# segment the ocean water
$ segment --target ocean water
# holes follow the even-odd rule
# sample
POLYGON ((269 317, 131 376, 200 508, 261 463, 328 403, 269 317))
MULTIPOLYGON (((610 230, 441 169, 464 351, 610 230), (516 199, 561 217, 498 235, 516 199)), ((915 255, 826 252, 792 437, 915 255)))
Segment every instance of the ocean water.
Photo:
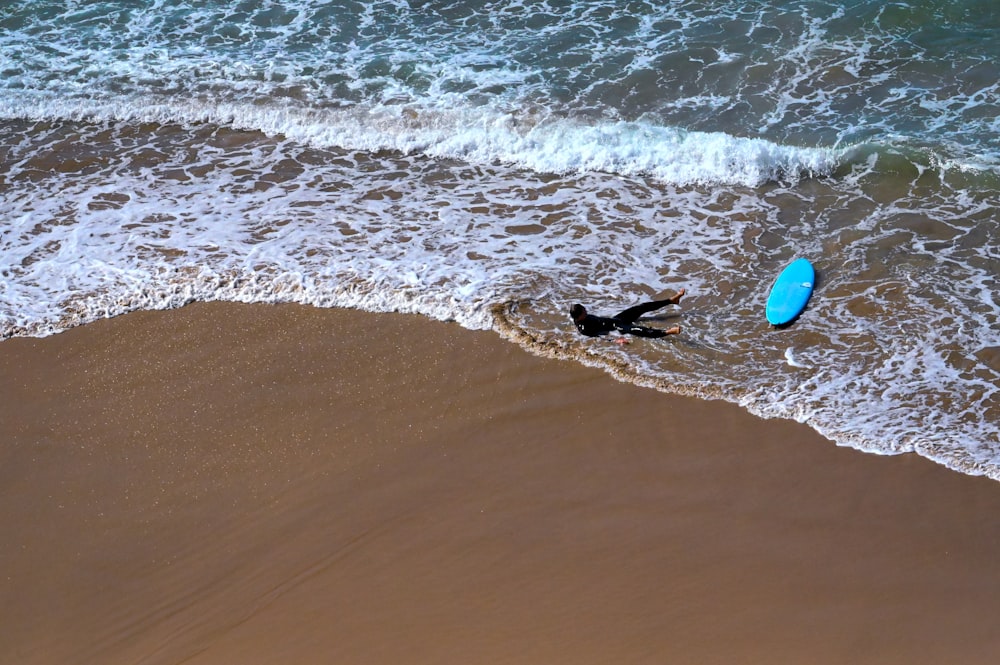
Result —
POLYGON ((647 2, 602 0, 458 2, 259 0, 13 1, 0 5, 0 336, 43 335, 136 309, 178 307, 195 300, 284 301, 420 314, 499 334, 536 352, 605 368, 623 380, 736 403, 759 415, 801 420, 841 445, 884 454, 915 452, 965 473, 1000 479, 1000 7, 984 0, 647 2), (578 336, 565 313, 575 301, 605 315, 683 286, 687 298, 651 325, 682 324, 682 335, 624 345, 578 336), (820 277, 808 309, 793 326, 776 331, 764 319, 764 299, 777 272, 799 255, 812 259, 820 277))

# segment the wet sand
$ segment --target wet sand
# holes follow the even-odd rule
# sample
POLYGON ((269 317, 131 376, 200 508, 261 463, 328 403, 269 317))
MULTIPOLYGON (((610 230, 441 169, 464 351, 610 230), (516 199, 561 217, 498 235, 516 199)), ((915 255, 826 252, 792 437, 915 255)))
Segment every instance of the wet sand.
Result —
POLYGON ((995 663, 1000 656, 1000 484, 948 471, 916 456, 883 458, 838 448, 801 424, 756 419, 731 405, 668 395, 616 382, 599 371, 530 355, 493 335, 414 317, 298 307, 214 303, 118 317, 47 338, 0 341, 0 573, 0 663, 119 663, 558 664, 995 663))

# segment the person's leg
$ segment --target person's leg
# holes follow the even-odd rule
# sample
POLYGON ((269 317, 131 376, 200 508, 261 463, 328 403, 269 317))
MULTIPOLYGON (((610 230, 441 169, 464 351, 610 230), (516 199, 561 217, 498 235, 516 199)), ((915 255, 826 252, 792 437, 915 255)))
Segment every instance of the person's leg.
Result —
POLYGON ((631 324, 622 324, 617 328, 620 333, 633 335, 638 337, 651 338, 659 338, 680 333, 681 329, 678 324, 666 330, 657 328, 653 328, 631 324))
POLYGON ((643 303, 629 308, 612 317, 617 320, 629 323, 633 322, 643 315, 669 305, 675 305, 679 303, 680 299, 684 294, 686 290, 682 289, 669 299, 643 303))

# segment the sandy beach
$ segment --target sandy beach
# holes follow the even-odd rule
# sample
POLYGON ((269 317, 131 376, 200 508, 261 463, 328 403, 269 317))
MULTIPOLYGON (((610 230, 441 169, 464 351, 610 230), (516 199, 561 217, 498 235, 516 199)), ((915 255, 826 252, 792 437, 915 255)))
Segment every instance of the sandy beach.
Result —
POLYGON ((1000 484, 946 470, 916 456, 879 457, 839 448, 801 424, 760 420, 729 404, 669 395, 617 382, 600 371, 533 356, 493 335, 418 317, 302 307, 211 303, 164 312, 140 312, 83 326, 52 337, 0 341, 0 572, 0 662, 27 665, 147 663, 533 664, 988 664, 1000 659, 1000 484))

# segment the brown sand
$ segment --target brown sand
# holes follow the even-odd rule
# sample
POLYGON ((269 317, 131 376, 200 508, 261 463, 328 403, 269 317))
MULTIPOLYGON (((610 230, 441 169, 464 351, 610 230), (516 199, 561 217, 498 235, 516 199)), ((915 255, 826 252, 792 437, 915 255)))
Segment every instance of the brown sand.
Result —
POLYGON ((663 663, 689 664, 996 663, 1000 657, 1000 484, 944 470, 916 457, 880 458, 836 447, 802 425, 757 419, 730 405, 666 395, 616 382, 598 371, 531 356, 490 334, 414 317, 281 306, 197 304, 173 312, 132 314, 44 338, 0 342, 0 575, 0 664, 128 663, 547 664, 663 663))

